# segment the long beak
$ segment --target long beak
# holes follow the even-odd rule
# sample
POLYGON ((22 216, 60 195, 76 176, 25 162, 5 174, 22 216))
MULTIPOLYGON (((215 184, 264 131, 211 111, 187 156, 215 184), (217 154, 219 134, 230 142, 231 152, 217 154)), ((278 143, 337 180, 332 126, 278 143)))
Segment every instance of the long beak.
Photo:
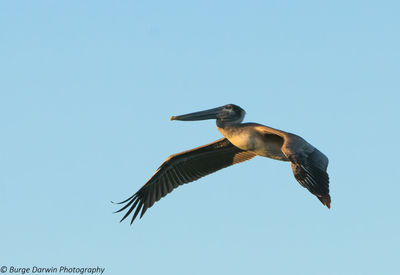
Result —
POLYGON ((224 107, 217 107, 219 108, 215 108, 203 111, 186 114, 178 116, 173 116, 169 119, 171 120, 190 121, 202 120, 211 119, 217 119, 217 114, 221 112, 223 108, 224 107))

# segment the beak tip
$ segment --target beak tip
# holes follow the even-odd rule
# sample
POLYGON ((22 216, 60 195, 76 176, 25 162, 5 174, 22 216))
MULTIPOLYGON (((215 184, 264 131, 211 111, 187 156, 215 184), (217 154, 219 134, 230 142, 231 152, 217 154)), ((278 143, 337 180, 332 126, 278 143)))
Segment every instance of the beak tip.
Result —
POLYGON ((171 116, 170 119, 170 121, 175 120, 177 118, 175 116, 171 116))

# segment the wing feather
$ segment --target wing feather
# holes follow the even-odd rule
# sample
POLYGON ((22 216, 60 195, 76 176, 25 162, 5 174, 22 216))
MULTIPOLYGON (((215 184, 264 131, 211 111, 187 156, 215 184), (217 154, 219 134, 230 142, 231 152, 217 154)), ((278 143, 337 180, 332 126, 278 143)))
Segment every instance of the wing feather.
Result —
POLYGON ((322 153, 299 136, 289 134, 285 135, 285 141, 281 151, 290 159, 294 176, 299 183, 313 194, 325 205, 330 208, 331 199, 329 193, 329 177, 326 171, 328 164, 328 158, 322 153))
POLYGON ((207 175, 232 165, 238 163, 248 160, 256 156, 255 153, 244 151, 236 147, 225 138, 223 138, 212 143, 180 153, 172 155, 161 165, 155 173, 146 183, 143 187, 132 196, 121 203, 127 203, 116 212, 120 212, 128 208, 127 212, 120 221, 125 219, 135 210, 134 214, 131 220, 131 225, 140 212, 140 219, 144 214, 148 208, 152 207, 154 203, 162 198, 179 186, 196 180, 207 175))

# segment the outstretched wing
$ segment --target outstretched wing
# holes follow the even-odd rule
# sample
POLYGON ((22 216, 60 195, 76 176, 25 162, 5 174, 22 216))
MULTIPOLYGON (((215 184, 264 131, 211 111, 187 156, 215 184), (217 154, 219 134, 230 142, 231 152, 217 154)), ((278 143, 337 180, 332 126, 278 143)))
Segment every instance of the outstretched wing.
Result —
POLYGON ((293 135, 287 135, 285 138, 285 142, 282 148, 282 150, 291 162, 293 172, 296 179, 302 186, 306 188, 320 200, 325 205, 330 208, 331 199, 329 193, 329 177, 327 173, 328 159, 325 155, 308 143, 300 137, 293 135))
POLYGON ((164 162, 142 188, 125 201, 119 202, 126 205, 116 212, 120 212, 128 208, 128 210, 121 220, 122 221, 130 215, 135 210, 134 214, 131 220, 131 225, 141 210, 140 217, 157 201, 179 186, 196 180, 207 175, 232 165, 238 163, 248 160, 256 156, 254 153, 242 150, 236 147, 230 142, 225 137, 212 143, 170 156, 164 162))

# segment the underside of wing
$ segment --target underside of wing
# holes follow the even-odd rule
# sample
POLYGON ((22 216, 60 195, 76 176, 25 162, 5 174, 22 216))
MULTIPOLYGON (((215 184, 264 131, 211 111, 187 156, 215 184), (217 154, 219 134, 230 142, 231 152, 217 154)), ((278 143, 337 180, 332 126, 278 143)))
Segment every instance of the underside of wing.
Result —
POLYGON ((254 153, 242 150, 236 147, 230 142, 225 137, 212 143, 180 153, 172 155, 161 165, 155 173, 146 183, 143 187, 127 200, 120 202, 120 204, 125 204, 118 212, 128 209, 121 221, 128 217, 134 210, 131 225, 140 212, 140 217, 157 201, 179 186, 196 180, 207 175, 232 165, 238 163, 248 160, 254 157, 254 153))

